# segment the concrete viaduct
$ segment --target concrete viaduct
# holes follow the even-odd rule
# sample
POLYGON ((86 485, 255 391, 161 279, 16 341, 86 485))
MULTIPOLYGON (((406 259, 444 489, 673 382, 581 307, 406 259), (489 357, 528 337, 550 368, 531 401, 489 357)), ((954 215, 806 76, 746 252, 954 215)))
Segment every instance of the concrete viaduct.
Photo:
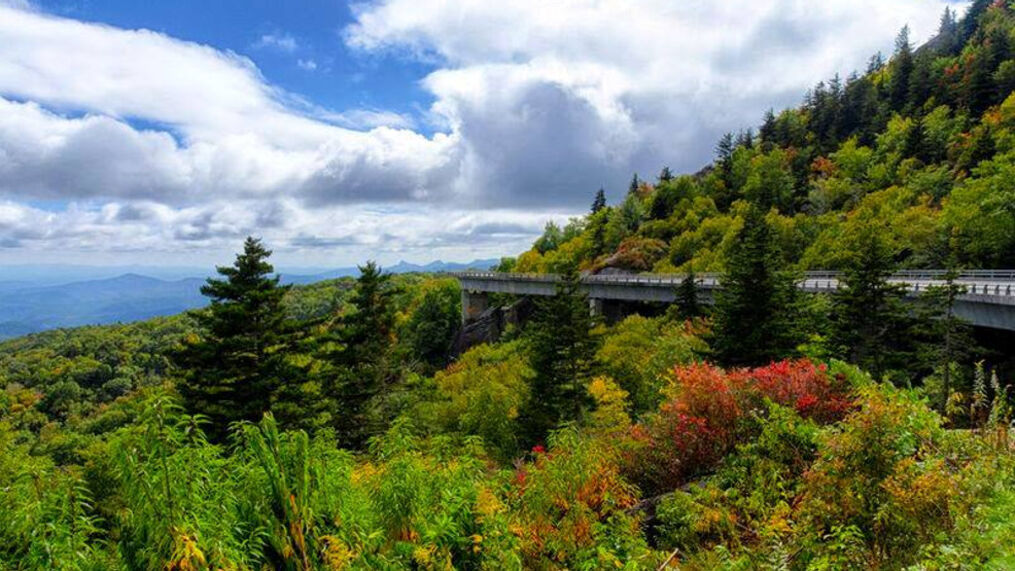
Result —
MULTIPOLYGON (((955 313, 975 326, 1011 331, 1015 331, 1015 270, 975 270, 961 273, 955 282, 966 289, 956 300, 955 313)), ((549 296, 555 293, 556 275, 485 272, 456 272, 449 274, 460 281, 462 288, 463 321, 469 322, 488 308, 488 293, 502 293, 529 296, 549 296)), ((589 275, 582 278, 583 289, 589 298, 592 312, 601 312, 605 301, 652 302, 671 303, 675 301, 677 287, 683 279, 682 275, 629 274, 625 275, 589 275)), ((891 278, 891 282, 903 284, 914 298, 932 286, 944 284, 945 271, 941 270, 900 271, 891 278)), ((802 290, 811 293, 833 292, 840 287, 837 272, 807 272, 797 286, 802 290)), ((720 287, 719 276, 715 274, 699 274, 696 281, 704 303, 710 302, 714 291, 720 287)))

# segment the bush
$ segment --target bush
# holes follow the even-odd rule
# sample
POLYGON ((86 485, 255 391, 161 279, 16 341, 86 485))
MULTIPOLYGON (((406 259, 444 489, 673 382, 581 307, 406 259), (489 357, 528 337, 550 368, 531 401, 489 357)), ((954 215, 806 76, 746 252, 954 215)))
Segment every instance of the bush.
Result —
POLYGON ((738 444, 757 435, 758 425, 749 421, 752 415, 762 414, 765 399, 793 409, 802 417, 825 423, 839 420, 851 407, 850 384, 844 374, 830 375, 824 365, 815 365, 808 360, 776 362, 766 367, 728 371, 707 364, 697 364, 674 368, 667 392, 670 398, 661 405, 659 411, 634 428, 632 434, 633 445, 628 463, 633 478, 648 493, 660 493, 674 489, 696 476, 709 472, 738 444))

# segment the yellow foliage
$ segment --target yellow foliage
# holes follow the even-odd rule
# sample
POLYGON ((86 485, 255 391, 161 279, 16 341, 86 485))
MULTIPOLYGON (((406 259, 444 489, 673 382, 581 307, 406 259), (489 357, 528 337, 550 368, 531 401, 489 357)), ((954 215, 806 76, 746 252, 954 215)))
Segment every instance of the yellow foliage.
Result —
POLYGON ((326 568, 332 571, 339 571, 348 568, 349 564, 356 556, 354 552, 340 539, 331 535, 327 535, 320 538, 324 543, 323 558, 326 568))
POLYGON ((205 556, 197 544, 197 538, 190 534, 184 533, 180 533, 174 537, 174 550, 172 559, 166 566, 167 571, 196 571, 207 567, 207 561, 205 556))
POLYGON ((614 380, 608 377, 600 376, 593 379, 586 389, 596 404, 596 408, 590 416, 590 424, 594 430, 608 432, 625 431, 631 426, 631 420, 626 411, 628 392, 620 388, 614 380))

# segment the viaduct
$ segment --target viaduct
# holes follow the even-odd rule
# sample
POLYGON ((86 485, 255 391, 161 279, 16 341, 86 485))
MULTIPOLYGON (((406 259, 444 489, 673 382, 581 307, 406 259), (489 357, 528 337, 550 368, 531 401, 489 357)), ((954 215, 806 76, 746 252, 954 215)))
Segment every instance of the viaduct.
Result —
MULTIPOLYGON (((957 298, 954 310, 957 315, 975 326, 1015 332, 1015 270, 976 270, 961 273, 955 282, 966 290, 957 298)), ((450 274, 461 282, 462 290, 463 323, 474 319, 489 307, 488 294, 501 293, 528 296, 553 296, 558 276, 550 274, 528 274, 485 272, 456 272, 450 274)), ((631 274, 627 275, 589 275, 582 278, 582 286, 589 299, 591 311, 602 313, 604 303, 619 301, 671 303, 675 301, 677 287, 684 277, 680 275, 631 274)), ((934 285, 945 285, 943 270, 900 271, 891 278, 891 282, 904 284, 910 295, 915 297, 934 285)), ((833 292, 840 287, 837 272, 806 272, 798 286, 801 290, 812 293, 833 292)), ((714 291, 721 287, 718 274, 699 274, 696 279, 703 303, 711 302, 714 291)))

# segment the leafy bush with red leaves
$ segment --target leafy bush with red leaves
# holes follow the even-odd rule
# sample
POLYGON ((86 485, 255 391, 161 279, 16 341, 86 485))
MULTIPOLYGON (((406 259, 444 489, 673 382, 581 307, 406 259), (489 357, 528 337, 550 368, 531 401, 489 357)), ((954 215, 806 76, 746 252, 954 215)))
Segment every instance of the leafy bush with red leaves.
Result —
POLYGON ((817 365, 806 359, 791 361, 787 360, 751 370, 734 373, 748 375, 753 386, 763 397, 786 407, 793 408, 803 417, 825 424, 841 420, 850 409, 853 403, 848 382, 841 374, 830 375, 824 363, 817 365))
POLYGON ((764 414, 766 400, 794 409, 802 416, 823 423, 834 422, 844 417, 852 405, 849 386, 845 378, 828 374, 827 367, 804 360, 776 362, 765 367, 727 371, 709 364, 695 364, 673 368, 670 395, 657 412, 632 429, 632 445, 627 454, 627 474, 648 494, 673 490, 697 476, 711 471, 736 445, 753 437, 757 424, 744 422, 748 415, 764 414))

